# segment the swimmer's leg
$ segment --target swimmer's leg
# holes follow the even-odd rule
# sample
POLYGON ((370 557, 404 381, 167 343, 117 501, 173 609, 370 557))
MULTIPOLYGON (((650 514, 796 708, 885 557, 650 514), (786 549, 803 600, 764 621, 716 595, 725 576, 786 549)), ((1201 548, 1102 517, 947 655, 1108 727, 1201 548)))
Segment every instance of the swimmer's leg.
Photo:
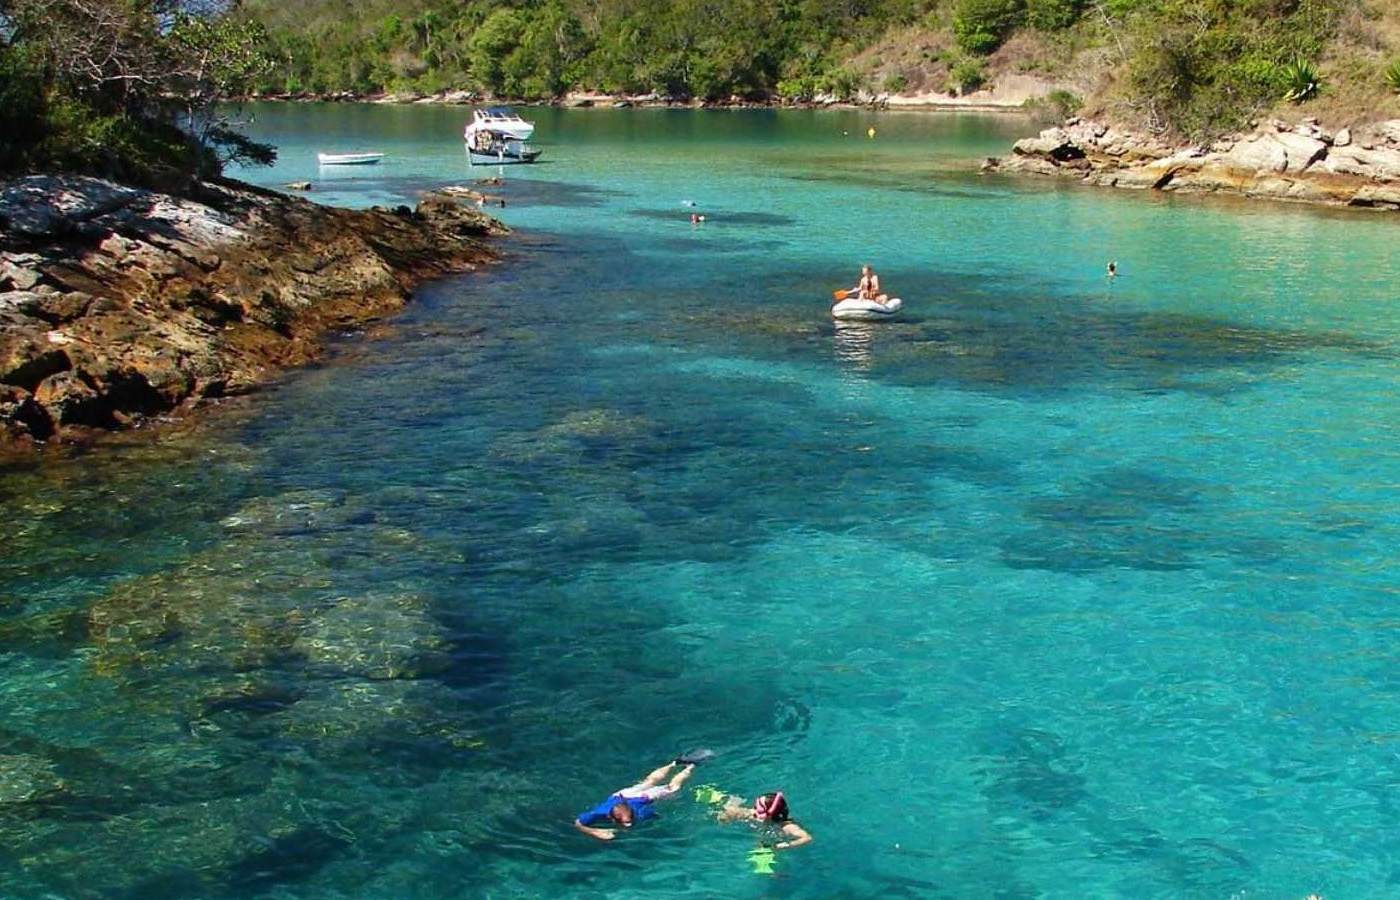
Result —
POLYGON ((662 783, 671 769, 676 764, 673 762, 668 762, 648 774, 636 787, 648 787, 658 785, 662 783))
POLYGON ((691 776, 696 766, 692 763, 684 766, 681 770, 674 775, 670 781, 668 787, 673 792, 678 791, 691 776))

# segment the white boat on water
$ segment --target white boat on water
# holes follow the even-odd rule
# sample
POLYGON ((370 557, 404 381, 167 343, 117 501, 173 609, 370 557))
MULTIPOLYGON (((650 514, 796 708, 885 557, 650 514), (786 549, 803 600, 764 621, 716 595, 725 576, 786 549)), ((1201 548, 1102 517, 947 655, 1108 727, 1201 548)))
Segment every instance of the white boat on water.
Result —
POLYGON ((337 154, 317 153, 319 165, 370 165, 379 163, 383 159, 384 153, 363 153, 337 154))
POLYGON ((483 130, 474 132, 467 138, 466 147, 469 163, 473 165, 500 165, 532 163, 539 157, 541 151, 527 144, 522 140, 512 139, 502 133, 483 130))
POLYGON ((532 137, 535 129, 534 123, 525 121, 509 107, 499 106, 479 108, 473 111, 473 120, 465 126, 463 138, 469 142, 473 133, 480 131, 494 132, 512 140, 527 141, 532 137))
POLYGON ((838 302, 832 307, 832 316, 837 319, 869 321, 894 317, 902 307, 902 298, 891 298, 884 302, 856 297, 849 297, 838 302))

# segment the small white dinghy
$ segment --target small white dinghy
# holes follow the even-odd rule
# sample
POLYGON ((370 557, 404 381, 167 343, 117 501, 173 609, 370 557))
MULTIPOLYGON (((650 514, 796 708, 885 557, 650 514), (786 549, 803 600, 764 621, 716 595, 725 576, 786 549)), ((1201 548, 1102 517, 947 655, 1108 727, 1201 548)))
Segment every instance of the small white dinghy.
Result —
POLYGON ((892 298, 884 303, 856 297, 849 297, 834 304, 831 311, 834 318, 848 320, 873 320, 893 318, 902 307, 902 298, 892 298))
POLYGON ((370 165, 379 163, 383 157, 383 153, 370 153, 333 154, 317 153, 319 165, 370 165))

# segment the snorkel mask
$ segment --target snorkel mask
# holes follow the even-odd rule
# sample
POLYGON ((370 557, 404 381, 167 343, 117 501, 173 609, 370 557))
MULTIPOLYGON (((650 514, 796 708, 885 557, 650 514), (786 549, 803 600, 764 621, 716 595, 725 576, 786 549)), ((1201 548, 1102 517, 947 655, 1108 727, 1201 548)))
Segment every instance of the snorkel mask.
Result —
POLYGON ((783 792, 777 792, 770 797, 762 796, 755 799, 753 813, 756 818, 765 821, 777 812, 783 799, 783 792))

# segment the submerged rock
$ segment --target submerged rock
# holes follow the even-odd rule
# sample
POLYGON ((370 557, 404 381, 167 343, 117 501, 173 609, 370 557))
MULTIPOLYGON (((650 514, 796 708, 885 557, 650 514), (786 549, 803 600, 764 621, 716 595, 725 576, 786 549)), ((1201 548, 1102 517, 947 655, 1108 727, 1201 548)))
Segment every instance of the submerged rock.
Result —
POLYGON ((372 679, 418 678, 445 670, 449 664, 448 651, 450 647, 446 632, 432 619, 430 598, 420 594, 376 592, 352 597, 342 597, 316 615, 294 646, 313 663, 333 666, 349 673, 372 679))
POLYGON ((32 755, 21 754, 17 755, 0 755, 0 808, 6 805, 33 801, 61 791, 64 786, 57 774, 53 762, 32 755))

